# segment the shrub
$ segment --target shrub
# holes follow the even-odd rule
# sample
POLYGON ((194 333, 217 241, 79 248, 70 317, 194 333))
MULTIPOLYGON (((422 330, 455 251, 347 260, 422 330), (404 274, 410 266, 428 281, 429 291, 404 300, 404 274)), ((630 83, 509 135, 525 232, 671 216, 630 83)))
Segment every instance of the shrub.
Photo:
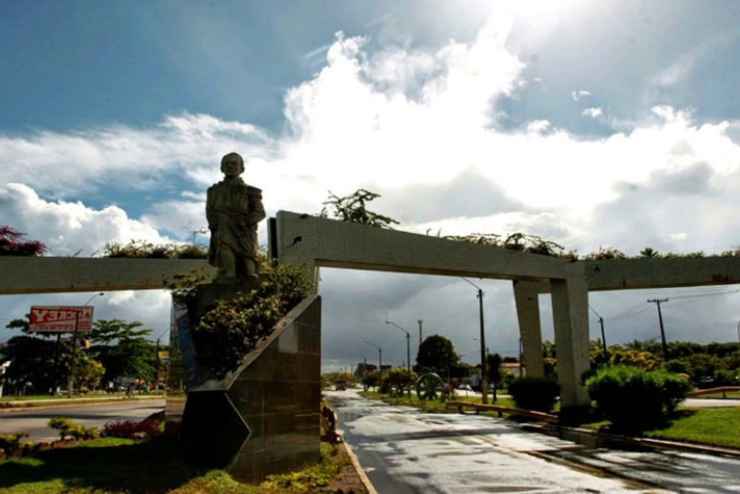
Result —
POLYGON ((17 433, 13 434, 0 434, 0 450, 4 450, 5 455, 9 457, 13 455, 17 452, 23 449, 22 439, 29 436, 27 433, 17 433))
POLYGON ((116 421, 105 423, 102 435, 108 437, 115 437, 135 439, 144 436, 150 438, 162 434, 162 423, 158 420, 149 418, 138 422, 128 420, 120 421, 116 421))
POLYGON ((61 417, 56 417, 49 420, 48 426, 59 431, 60 439, 63 440, 68 437, 75 440, 90 439, 94 439, 100 436, 98 429, 94 427, 90 428, 86 428, 81 424, 70 419, 61 417))
POLYGON ((400 368, 394 368, 383 375, 382 379, 381 388, 385 389, 392 394, 401 395, 411 390, 411 388, 415 385, 417 378, 415 373, 406 369, 400 368))
POLYGON ((264 263, 261 271, 260 284, 256 289, 242 293, 231 299, 221 301, 201 318, 194 330, 193 337, 197 352, 197 358, 220 379, 239 365, 243 357, 256 348, 259 341, 272 333, 274 325, 310 293, 311 285, 301 266, 279 265, 274 266, 264 263))
POLYGON ((103 250, 103 256, 117 258, 141 258, 164 259, 178 258, 183 259, 203 259, 207 258, 208 252, 207 248, 203 246, 190 244, 155 244, 141 240, 132 240, 127 244, 115 243, 107 243, 103 250))
POLYGON ((637 430, 657 423, 667 415, 673 412, 678 404, 685 399, 691 388, 690 383, 679 375, 662 370, 646 371, 635 367, 623 366, 601 369, 597 374, 589 379, 586 384, 591 399, 596 402, 596 408, 613 423, 615 428, 625 430, 637 430))
POLYGON ((514 380, 510 383, 508 389, 518 408, 521 408, 549 412, 554 406, 560 391, 559 385, 553 380, 548 378, 532 377, 523 377, 514 380))
POLYGON ((380 381, 381 374, 376 371, 374 372, 370 372, 365 375, 362 379, 362 383, 366 391, 371 387, 375 387, 379 385, 380 381))
POLYGON ((736 372, 731 370, 724 369, 720 369, 715 372, 714 379, 714 384, 717 386, 732 386, 738 384, 738 376, 736 372))

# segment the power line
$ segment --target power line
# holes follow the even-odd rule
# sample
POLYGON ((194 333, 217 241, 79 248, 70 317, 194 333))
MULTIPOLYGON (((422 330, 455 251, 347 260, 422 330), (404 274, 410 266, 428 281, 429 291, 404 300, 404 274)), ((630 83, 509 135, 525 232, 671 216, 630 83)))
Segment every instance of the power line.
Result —
POLYGON ((740 293, 740 289, 734 289, 736 290, 723 291, 719 292, 701 293, 692 294, 684 295, 679 295, 668 297, 672 300, 694 298, 699 298, 715 296, 736 293, 740 293))

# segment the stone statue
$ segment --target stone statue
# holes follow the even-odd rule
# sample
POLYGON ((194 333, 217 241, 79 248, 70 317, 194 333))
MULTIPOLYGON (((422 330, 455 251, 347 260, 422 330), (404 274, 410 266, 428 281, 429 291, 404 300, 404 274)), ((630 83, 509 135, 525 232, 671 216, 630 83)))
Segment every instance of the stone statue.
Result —
POLYGON ((221 170, 225 176, 224 180, 211 186, 207 192, 206 214, 211 236, 209 251, 209 263, 218 268, 217 283, 247 283, 258 278, 258 265, 257 260, 258 246, 257 225, 266 215, 263 207, 260 189, 248 185, 239 177, 244 171, 244 159, 237 153, 233 152, 222 157, 221 170))

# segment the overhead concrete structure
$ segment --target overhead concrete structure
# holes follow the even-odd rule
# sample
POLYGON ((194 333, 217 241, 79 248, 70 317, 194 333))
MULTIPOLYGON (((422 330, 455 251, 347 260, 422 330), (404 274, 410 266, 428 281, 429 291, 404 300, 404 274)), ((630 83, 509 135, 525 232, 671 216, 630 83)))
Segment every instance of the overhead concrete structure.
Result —
MULTIPOLYGON (((399 231, 389 230, 281 211, 270 222, 269 249, 271 255, 282 262, 300 264, 317 274, 319 267, 325 267, 512 280, 527 373, 532 376, 542 375, 544 371, 538 294, 552 293, 554 326, 563 406, 583 405, 588 400, 580 381, 581 374, 588 366, 588 291, 662 288, 732 284, 740 284, 740 257, 713 257, 694 259, 638 259, 571 262, 567 260, 399 231)), ((42 257, 0 257, 0 295, 38 293, 162 289, 176 276, 196 271, 215 273, 205 260, 42 257)))
MULTIPOLYGON (((528 254, 497 247, 479 245, 424 235, 389 230, 281 211, 270 225, 269 252, 283 263, 299 264, 316 273, 320 267, 326 267, 497 279, 519 280, 536 286, 545 279, 553 289, 553 308, 559 364, 558 372, 562 390, 561 397, 564 407, 586 404, 589 400, 580 382, 580 376, 588 365, 588 304, 582 264, 552 257, 528 254)), ((533 348, 540 349, 539 316, 533 320, 531 308, 536 306, 536 295, 522 307, 523 316, 528 319, 533 330, 528 333, 526 350, 533 362, 533 367, 541 366, 542 357, 535 358, 533 348)))
POLYGON ((695 259, 642 259, 591 261, 573 261, 450 240, 429 236, 376 228, 281 211, 270 225, 270 254, 283 262, 302 264, 317 274, 319 267, 326 267, 512 280, 525 362, 529 376, 544 376, 544 365, 538 295, 551 292, 562 405, 575 406, 588 403, 588 397, 579 380, 589 365, 588 291, 681 287, 740 283, 740 258, 722 257, 695 259))
POLYGON ((182 259, 87 258, 59 257, 30 257, 0 256, 0 295, 77 292, 159 289, 163 289, 178 276, 194 272, 214 274, 215 270, 204 260, 182 259))

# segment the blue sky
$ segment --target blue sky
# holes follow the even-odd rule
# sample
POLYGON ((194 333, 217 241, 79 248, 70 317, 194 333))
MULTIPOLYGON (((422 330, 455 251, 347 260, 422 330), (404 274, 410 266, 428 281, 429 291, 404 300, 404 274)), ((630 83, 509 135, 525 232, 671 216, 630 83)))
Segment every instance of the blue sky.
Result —
MULTIPOLYGON (((740 2, 575 1, 437 1, 319 2, 6 2, 0 5, 0 75, 0 219, 49 244, 54 255, 98 253, 105 242, 140 238, 152 241, 186 240, 192 230, 203 226, 203 190, 219 178, 218 159, 236 149, 248 159, 246 180, 264 189, 268 214, 283 209, 315 213, 329 190, 342 194, 363 186, 383 193, 377 208, 401 220, 408 231, 442 230, 443 234, 525 231, 550 238, 585 253, 607 244, 634 254, 647 244, 661 250, 718 252, 740 245, 740 226, 734 205, 740 185, 740 71, 736 62, 740 45, 740 2)), ((382 322, 387 312, 411 327, 420 316, 467 347, 469 336, 448 328, 474 326, 475 310, 441 313, 436 299, 443 296, 461 307, 474 302, 461 280, 326 271, 322 288, 326 303, 325 358, 357 360, 351 350, 360 335, 392 336, 382 322)), ((692 338, 702 325, 701 339, 732 340, 740 313, 730 296, 715 296, 667 315, 677 338, 692 338)), ((113 294, 101 300, 98 315, 141 319, 161 332, 169 319, 166 293, 113 294)), ((516 329, 509 283, 485 282, 490 292, 492 342, 505 353, 515 351, 516 329)), ((614 320, 615 342, 654 336, 654 322, 644 313, 614 320)), ((20 315, 30 303, 72 302, 84 296, 8 297, 0 301, 0 320, 20 315)), ((646 293, 591 296, 592 303, 608 317, 641 302, 646 293)))

